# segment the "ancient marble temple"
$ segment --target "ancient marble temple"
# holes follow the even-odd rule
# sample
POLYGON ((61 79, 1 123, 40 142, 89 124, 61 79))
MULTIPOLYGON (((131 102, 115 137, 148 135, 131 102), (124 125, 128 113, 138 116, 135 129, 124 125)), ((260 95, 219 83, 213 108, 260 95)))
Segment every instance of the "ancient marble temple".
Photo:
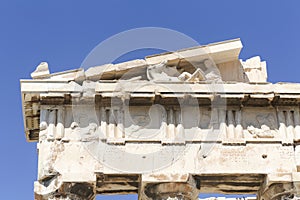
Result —
POLYGON ((300 199, 300 116, 299 112, 300 92, 300 83, 268 83, 266 63, 257 56, 243 61, 238 58, 243 45, 239 39, 235 39, 146 57, 138 60, 55 73, 49 73, 48 63, 41 63, 31 75, 32 80, 21 80, 21 89, 25 134, 28 142, 37 142, 38 156, 38 177, 34 185, 35 200, 54 199, 66 199, 89 200, 95 199, 96 195, 138 194, 140 200, 161 200, 174 199, 195 200, 200 193, 223 194, 256 194, 256 198, 251 197, 246 199, 269 200, 300 199))

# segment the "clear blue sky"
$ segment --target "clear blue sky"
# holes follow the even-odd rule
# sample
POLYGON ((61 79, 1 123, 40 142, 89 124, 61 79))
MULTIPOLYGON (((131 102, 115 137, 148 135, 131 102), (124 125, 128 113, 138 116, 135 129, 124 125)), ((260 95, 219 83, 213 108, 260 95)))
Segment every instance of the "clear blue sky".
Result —
MULTIPOLYGON (((33 199, 33 182, 36 178, 37 170, 37 164, 36 143, 26 143, 23 127, 19 78, 30 78, 30 74, 41 61, 47 61, 52 72, 78 68, 85 57, 98 43, 115 34, 133 28, 149 26, 170 28, 186 34, 203 44, 240 37, 244 45, 241 55, 243 59, 258 55, 268 62, 269 81, 274 82, 283 81, 300 82, 299 76, 300 68, 299 60, 300 56, 300 1, 296 0, 280 1, 273 0, 265 1, 258 0, 246 1, 234 0, 218 1, 214 0, 206 1, 195 1, 157 0, 147 1, 123 0, 95 1, 53 0, 49 1, 43 0, 29 1, 19 0, 2 0, 0 7, 0 58, 2 75, 1 80, 1 104, 0 177, 1 199, 20 200, 28 200, 33 199)), ((102 197, 98 199, 120 199, 117 197, 102 197)), ((126 199, 136 199, 136 197, 127 197, 126 199)), ((131 53, 132 59, 136 56, 131 53)))

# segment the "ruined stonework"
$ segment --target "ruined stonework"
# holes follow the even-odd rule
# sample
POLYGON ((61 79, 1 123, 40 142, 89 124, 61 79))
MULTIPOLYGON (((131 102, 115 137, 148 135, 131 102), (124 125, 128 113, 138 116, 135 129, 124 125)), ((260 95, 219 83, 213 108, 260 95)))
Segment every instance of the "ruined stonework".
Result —
MULTIPOLYGON (((62 199, 93 200, 97 194, 138 194, 140 200, 178 199, 193 200, 201 193, 240 194, 257 194, 257 198, 246 198, 253 200, 277 200, 300 199, 300 115, 299 111, 300 93, 300 83, 268 83, 266 63, 257 56, 244 61, 238 59, 243 44, 237 39, 150 56, 144 59, 92 67, 88 69, 78 69, 50 74, 47 63, 41 63, 31 75, 33 80, 21 80, 23 114, 26 138, 30 142, 37 142, 38 156, 38 179, 34 184, 35 200, 62 199)), ((219 200, 224 198, 209 198, 219 200)))

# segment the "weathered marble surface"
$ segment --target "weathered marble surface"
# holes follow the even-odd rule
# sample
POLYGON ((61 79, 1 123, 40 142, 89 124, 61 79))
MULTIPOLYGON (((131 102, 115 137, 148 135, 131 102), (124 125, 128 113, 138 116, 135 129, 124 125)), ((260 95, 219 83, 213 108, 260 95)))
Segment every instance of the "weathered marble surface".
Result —
POLYGON ((267 82, 266 63, 255 57, 245 61, 238 60, 238 56, 243 44, 238 39, 148 57, 123 63, 92 67, 86 70, 79 69, 50 74, 47 63, 42 63, 32 75, 33 80, 21 80, 24 125, 27 140, 37 142, 39 159, 38 168, 38 179, 35 183, 35 199, 94 199, 96 194, 112 194, 139 193, 139 199, 197 199, 198 193, 257 194, 257 200, 297 199, 300 193, 300 115, 299 111, 300 95, 300 83, 280 83, 272 84, 267 82))

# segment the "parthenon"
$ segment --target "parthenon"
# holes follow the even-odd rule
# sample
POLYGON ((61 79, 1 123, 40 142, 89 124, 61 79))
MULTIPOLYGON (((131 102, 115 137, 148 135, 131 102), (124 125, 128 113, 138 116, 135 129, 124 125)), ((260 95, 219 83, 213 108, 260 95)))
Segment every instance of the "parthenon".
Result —
MULTIPOLYGON (((142 59, 81 69, 50 73, 47 63, 41 63, 31 75, 32 79, 20 81, 25 132, 28 142, 37 142, 38 156, 38 177, 34 185, 35 200, 61 199, 93 200, 97 195, 138 194, 139 200, 165 200, 169 199, 196 200, 201 193, 222 194, 256 194, 256 198, 250 197, 244 199, 251 200, 277 200, 300 199, 300 116, 299 112, 300 92, 300 83, 271 83, 267 81, 267 64, 257 56, 244 61, 238 58, 243 46, 239 38, 226 41, 148 56, 142 59)), ((208 198, 220 200, 226 198, 208 198)))

